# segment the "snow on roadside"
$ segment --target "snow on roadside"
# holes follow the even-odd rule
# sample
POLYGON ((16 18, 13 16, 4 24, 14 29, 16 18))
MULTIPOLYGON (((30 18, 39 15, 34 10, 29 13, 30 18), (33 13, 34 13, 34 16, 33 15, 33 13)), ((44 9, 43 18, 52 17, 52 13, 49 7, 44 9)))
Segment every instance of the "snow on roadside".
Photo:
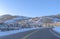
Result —
POLYGON ((59 33, 60 33, 60 26, 56 26, 52 29, 55 31, 59 33))
POLYGON ((0 32, 0 37, 3 36, 14 34, 21 32, 30 31, 31 30, 40 29, 38 28, 27 28, 23 29, 17 30, 10 31, 0 32))

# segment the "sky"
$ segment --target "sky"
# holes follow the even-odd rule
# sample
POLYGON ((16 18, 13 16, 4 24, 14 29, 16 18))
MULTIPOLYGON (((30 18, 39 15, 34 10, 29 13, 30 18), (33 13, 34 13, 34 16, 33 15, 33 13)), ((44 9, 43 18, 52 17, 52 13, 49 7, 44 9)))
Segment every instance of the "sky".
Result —
POLYGON ((44 16, 53 15, 60 14, 60 0, 0 0, 0 15, 8 14, 15 15, 25 16, 32 17, 44 16))

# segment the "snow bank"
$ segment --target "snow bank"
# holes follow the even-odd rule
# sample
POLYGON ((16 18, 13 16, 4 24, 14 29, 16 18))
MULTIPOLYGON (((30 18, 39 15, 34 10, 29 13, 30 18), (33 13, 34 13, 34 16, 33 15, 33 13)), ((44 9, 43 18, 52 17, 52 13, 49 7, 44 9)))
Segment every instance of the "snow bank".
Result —
POLYGON ((31 30, 40 29, 38 28, 26 28, 24 29, 16 30, 10 31, 0 32, 0 37, 3 36, 14 34, 27 31, 31 30))
POLYGON ((60 26, 56 26, 52 29, 55 31, 59 33, 60 33, 60 26))

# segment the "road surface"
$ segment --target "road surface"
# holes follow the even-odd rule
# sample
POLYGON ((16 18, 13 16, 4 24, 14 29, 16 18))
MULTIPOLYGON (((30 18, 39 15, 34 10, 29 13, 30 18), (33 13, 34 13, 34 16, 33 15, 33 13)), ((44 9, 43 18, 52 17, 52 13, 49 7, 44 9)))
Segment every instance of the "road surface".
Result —
POLYGON ((12 35, 1 37, 0 38, 1 39, 60 39, 60 38, 56 36, 52 33, 51 33, 49 28, 45 28, 43 29, 38 29, 25 32, 19 33, 17 33, 12 35))

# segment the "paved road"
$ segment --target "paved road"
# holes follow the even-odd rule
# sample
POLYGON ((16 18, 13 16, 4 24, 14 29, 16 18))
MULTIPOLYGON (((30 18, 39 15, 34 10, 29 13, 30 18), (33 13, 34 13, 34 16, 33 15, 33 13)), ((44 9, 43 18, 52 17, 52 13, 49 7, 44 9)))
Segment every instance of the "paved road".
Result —
POLYGON ((0 39, 60 39, 60 38, 59 38, 53 34, 49 31, 51 29, 46 28, 44 29, 39 29, 30 31, 19 33, 16 34, 3 37, 0 37, 0 39))
POLYGON ((60 38, 59 38, 52 33, 51 34, 50 29, 41 29, 43 30, 39 30, 31 35, 25 38, 26 39, 60 39, 60 38))

